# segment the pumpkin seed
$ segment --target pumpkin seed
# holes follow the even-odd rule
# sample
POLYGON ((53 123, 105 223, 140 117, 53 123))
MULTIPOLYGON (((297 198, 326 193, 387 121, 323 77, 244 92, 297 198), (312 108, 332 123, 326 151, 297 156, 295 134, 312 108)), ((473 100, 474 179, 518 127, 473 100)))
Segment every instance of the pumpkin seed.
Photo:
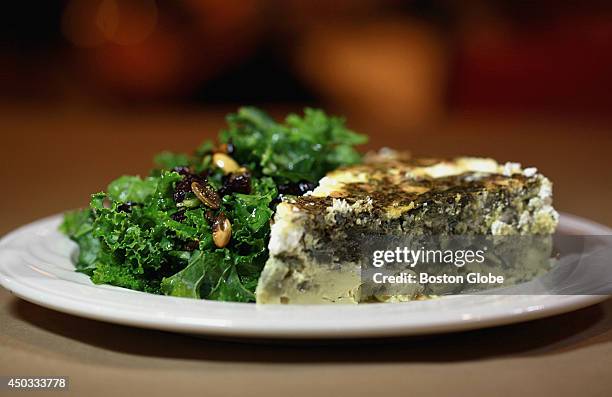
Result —
POLYGON ((212 159, 212 161, 215 166, 220 169, 226 174, 238 171, 240 167, 238 163, 228 155, 224 153, 214 153, 212 159))
POLYGON ((191 184, 191 190, 202 203, 213 209, 218 209, 220 206, 221 199, 215 190, 210 185, 206 183, 201 183, 194 180, 191 184))
POLYGON ((213 241, 218 248, 222 248, 226 246, 229 242, 231 238, 232 230, 231 224, 229 220, 224 214, 225 213, 220 213, 216 218, 213 224, 213 231, 212 233, 213 237, 213 241))

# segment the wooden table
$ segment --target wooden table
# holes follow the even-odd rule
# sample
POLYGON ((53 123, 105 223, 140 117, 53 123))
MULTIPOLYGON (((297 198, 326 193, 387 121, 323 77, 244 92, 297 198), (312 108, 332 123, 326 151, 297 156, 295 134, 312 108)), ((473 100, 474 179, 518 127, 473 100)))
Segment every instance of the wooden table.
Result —
MULTIPOLYGON (((406 395, 469 395, 612 396, 612 300, 572 313, 517 325, 439 336, 327 344, 301 343, 282 345, 220 341, 133 328, 82 319, 35 306, 0 290, 0 375, 69 375, 72 391, 79 395, 96 396, 135 393, 153 396, 201 395, 280 396, 333 394, 337 396, 406 395)), ((86 204, 89 193, 103 189, 112 178, 124 173, 145 174, 153 154, 163 149, 188 151, 223 125, 223 115, 228 109, 97 111, 80 108, 5 105, 0 108, 0 129, 2 134, 0 180, 2 184, 0 234, 40 217, 86 204)), ((556 207, 612 226, 611 124, 603 122, 455 114, 428 131, 380 131, 364 122, 352 127, 372 133, 371 147, 386 145, 412 149, 415 154, 447 155, 462 154, 484 155, 536 165, 555 182, 556 207)))

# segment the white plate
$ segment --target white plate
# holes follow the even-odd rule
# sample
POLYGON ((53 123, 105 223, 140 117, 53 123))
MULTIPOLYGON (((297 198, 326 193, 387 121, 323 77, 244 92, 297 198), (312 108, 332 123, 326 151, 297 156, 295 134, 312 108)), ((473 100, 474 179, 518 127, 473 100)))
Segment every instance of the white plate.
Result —
MULTIPOLYGON (((579 309, 605 300, 606 295, 487 295, 451 296, 433 300, 393 304, 340 305, 314 306, 260 306, 253 304, 219 302, 153 295, 110 286, 93 285, 87 276, 75 272, 70 258, 75 253, 76 245, 56 230, 62 216, 56 215, 21 227, 0 240, 0 284, 21 298, 45 307, 87 318, 134 326, 187 333, 231 337, 274 338, 324 338, 375 337, 426 334, 473 329, 513 323, 540 318, 579 309)), ((589 235, 610 235, 612 229, 571 215, 561 215, 560 230, 570 233, 589 235)))

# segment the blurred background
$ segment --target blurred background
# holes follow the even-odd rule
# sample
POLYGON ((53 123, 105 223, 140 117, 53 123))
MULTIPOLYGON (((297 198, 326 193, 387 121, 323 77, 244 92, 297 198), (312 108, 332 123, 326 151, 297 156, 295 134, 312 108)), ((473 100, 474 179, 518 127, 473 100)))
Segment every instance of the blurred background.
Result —
POLYGON ((313 105, 347 117, 349 126, 372 137, 367 149, 388 145, 410 150, 419 155, 482 155, 538 166, 554 180, 558 207, 612 223, 612 213, 608 208, 612 195, 610 150, 612 146, 612 1, 541 1, 299 0, 67 0, 63 1, 21 1, 4 4, 0 53, 0 127, 3 139, 0 177, 5 183, 0 204, 3 214, 2 232, 38 216, 85 204, 89 193, 103 189, 110 180, 123 173, 146 174, 152 154, 163 149, 188 151, 224 126, 224 114, 244 104, 261 106, 277 117, 313 105))
POLYGON ((612 2, 519 1, 451 1, 341 0, 331 1, 299 0, 193 0, 171 1, 139 0, 70 0, 37 2, 29 1, 12 2, 10 10, 4 10, 2 61, 0 69, 8 84, 2 91, 3 98, 55 102, 74 105, 136 106, 158 104, 165 106, 203 106, 211 104, 317 104, 362 117, 384 127, 417 127, 426 125, 454 111, 484 109, 605 115, 612 104, 612 2))

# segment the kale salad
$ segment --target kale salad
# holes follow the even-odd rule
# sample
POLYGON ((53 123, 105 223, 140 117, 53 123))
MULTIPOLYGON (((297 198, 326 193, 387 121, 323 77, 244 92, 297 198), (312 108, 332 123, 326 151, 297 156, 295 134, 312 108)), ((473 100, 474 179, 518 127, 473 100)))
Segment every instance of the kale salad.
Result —
POLYGON ((267 259, 270 224, 276 205, 284 195, 301 195, 310 190, 329 171, 341 166, 358 163, 362 157, 353 147, 366 142, 367 138, 346 128, 344 119, 327 115, 321 110, 306 108, 303 117, 292 113, 280 124, 259 109, 245 106, 227 117, 227 128, 220 132, 216 144, 207 140, 190 155, 163 152, 154 158, 156 166, 147 177, 122 176, 110 183, 106 191, 93 194, 88 208, 66 213, 60 229, 80 246, 75 270, 87 274, 95 284, 107 284, 157 294, 225 301, 251 302, 255 300, 254 292, 262 269, 267 259))

